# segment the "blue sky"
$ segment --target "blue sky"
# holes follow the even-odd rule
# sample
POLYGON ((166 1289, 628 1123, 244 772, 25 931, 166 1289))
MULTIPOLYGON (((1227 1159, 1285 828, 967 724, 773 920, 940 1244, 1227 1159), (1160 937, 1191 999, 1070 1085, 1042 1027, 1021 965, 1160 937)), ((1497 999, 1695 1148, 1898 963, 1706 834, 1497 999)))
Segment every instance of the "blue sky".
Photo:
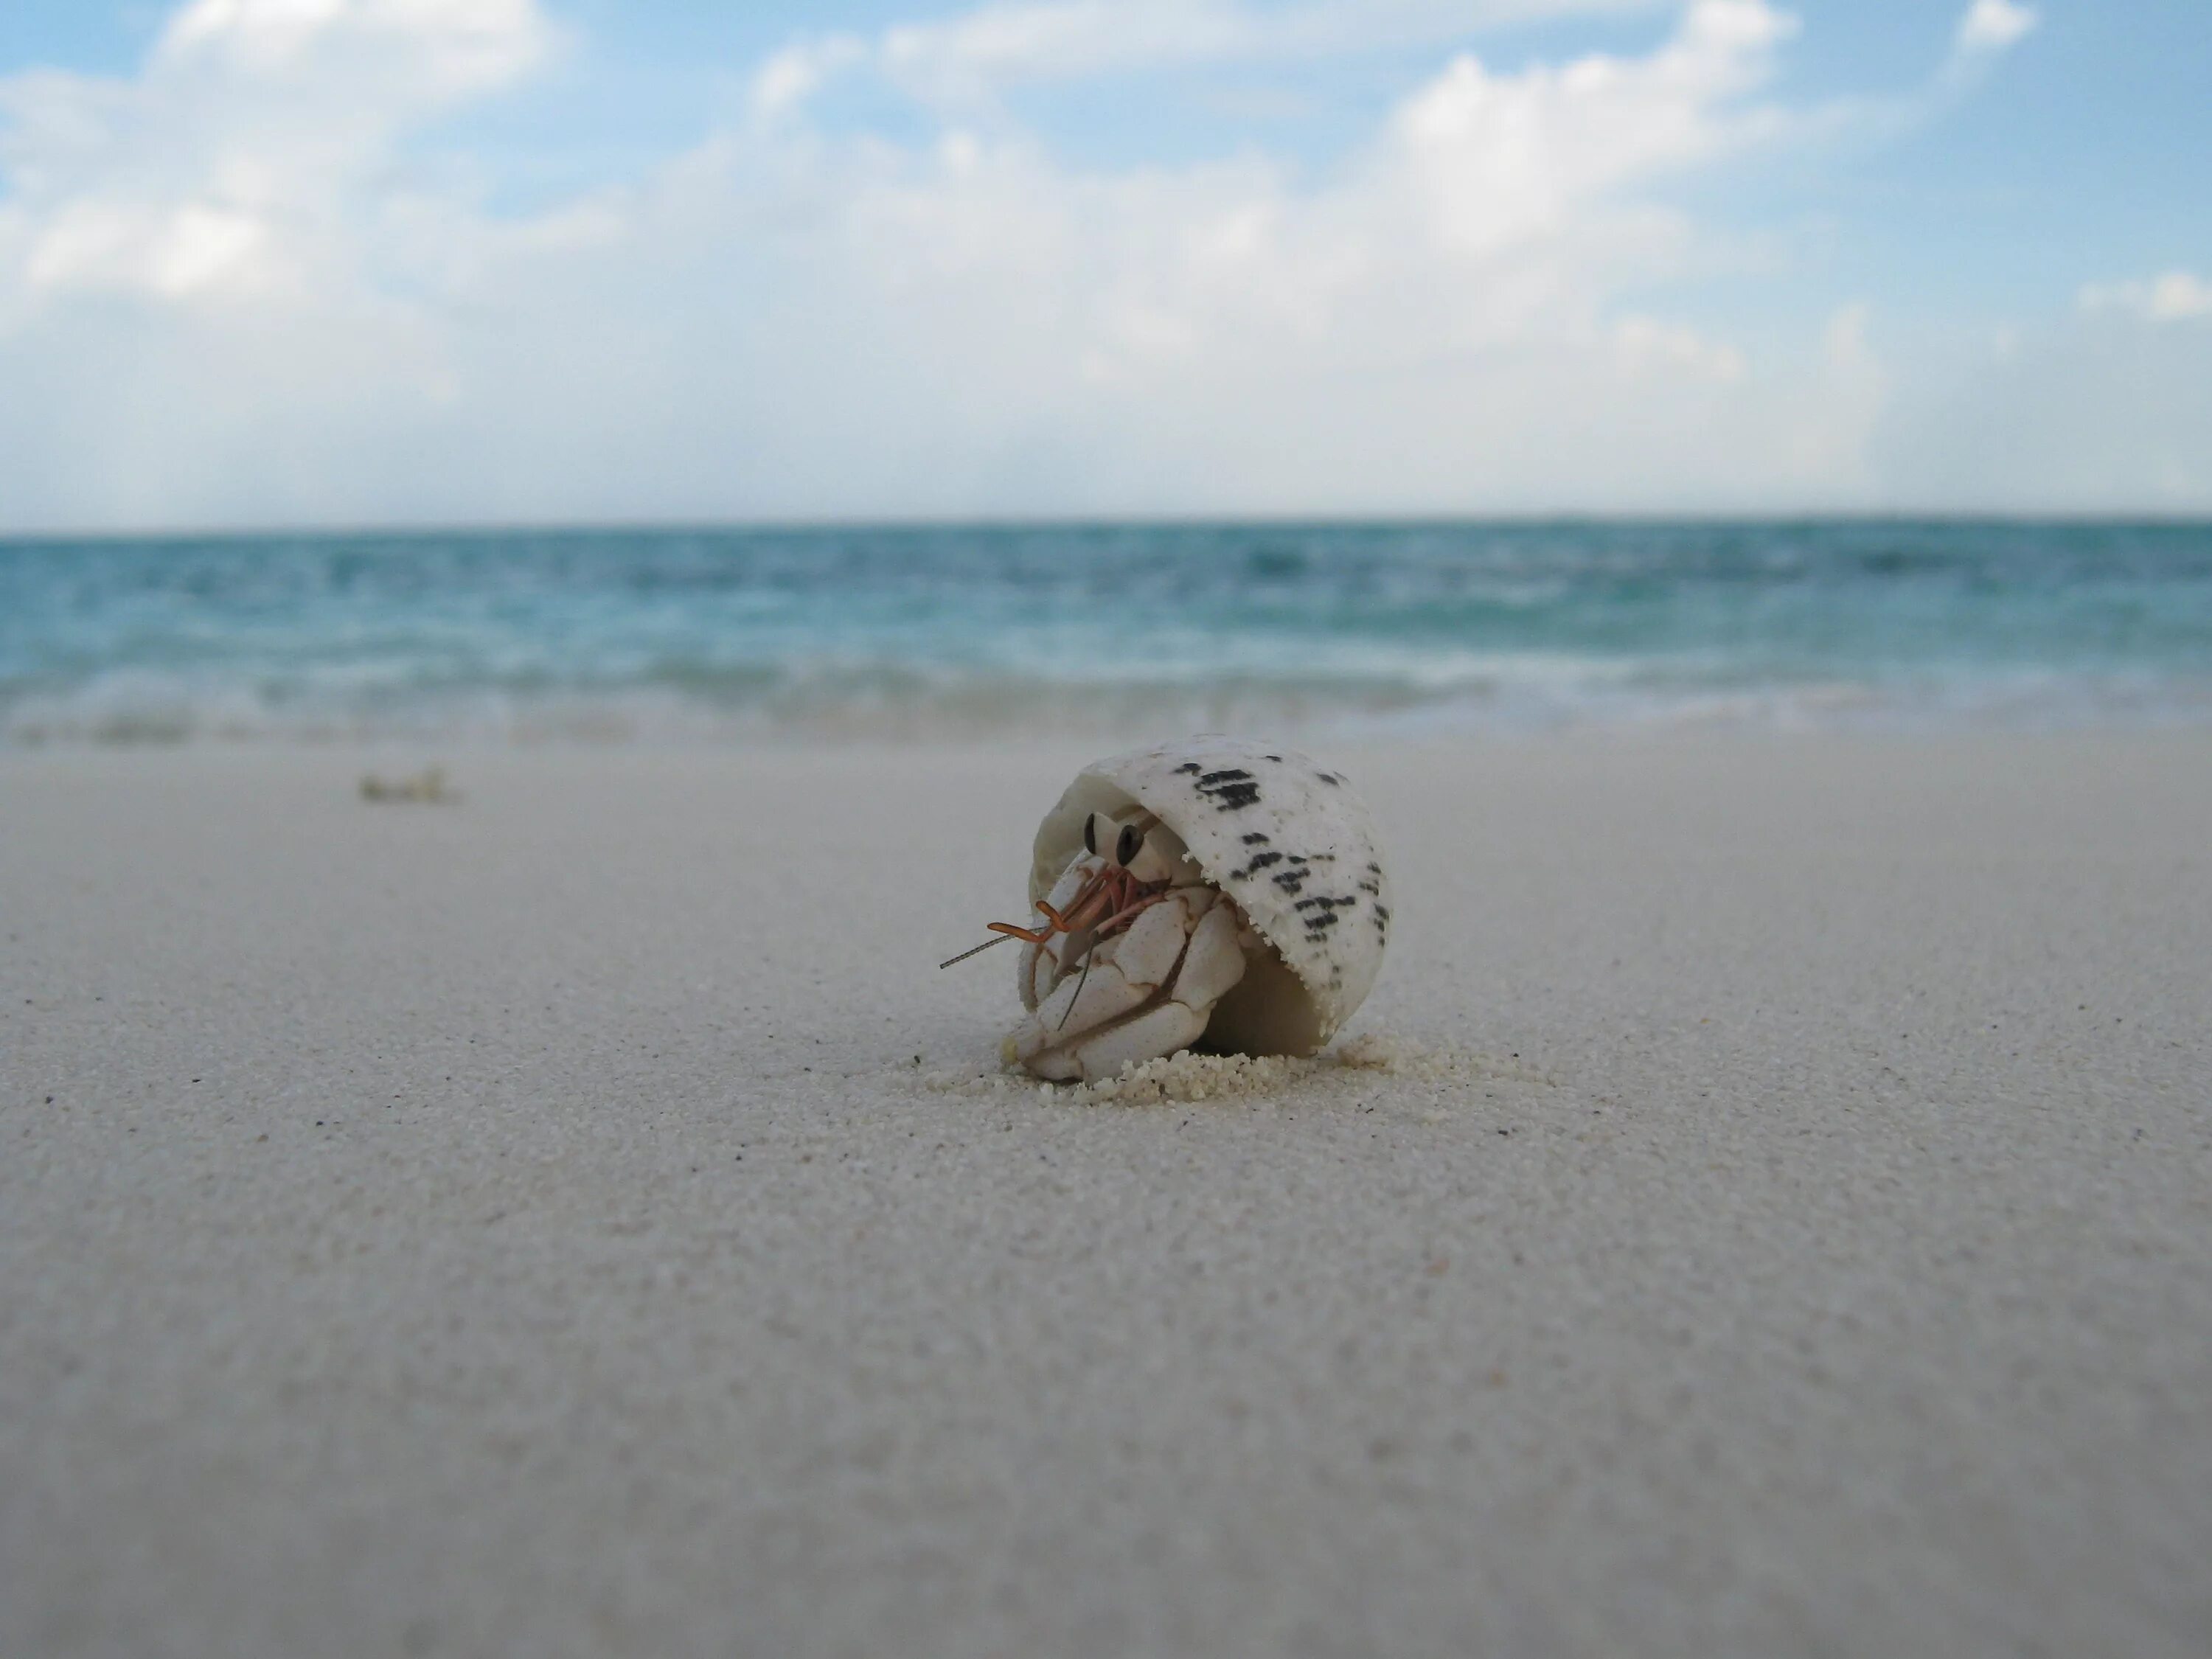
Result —
POLYGON ((222 524, 1164 514, 1889 510, 2212 512, 2212 14, 2201 0, 1771 3, 1766 0, 1146 0, 714 8, 589 0, 216 0, 118 6, 15 0, 0 15, 0 530, 222 524))

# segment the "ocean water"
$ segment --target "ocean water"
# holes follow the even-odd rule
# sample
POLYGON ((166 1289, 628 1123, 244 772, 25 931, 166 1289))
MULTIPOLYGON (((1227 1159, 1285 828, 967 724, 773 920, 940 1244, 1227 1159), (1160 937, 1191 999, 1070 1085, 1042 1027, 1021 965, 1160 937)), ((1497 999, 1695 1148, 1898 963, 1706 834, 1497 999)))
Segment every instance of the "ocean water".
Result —
POLYGON ((2212 524, 1849 521, 1607 523, 1249 524, 529 531, 0 540, 0 744, 396 738, 598 740, 1142 732, 1209 726, 1348 732, 1692 722, 1797 726, 2116 726, 2212 720, 2212 524))

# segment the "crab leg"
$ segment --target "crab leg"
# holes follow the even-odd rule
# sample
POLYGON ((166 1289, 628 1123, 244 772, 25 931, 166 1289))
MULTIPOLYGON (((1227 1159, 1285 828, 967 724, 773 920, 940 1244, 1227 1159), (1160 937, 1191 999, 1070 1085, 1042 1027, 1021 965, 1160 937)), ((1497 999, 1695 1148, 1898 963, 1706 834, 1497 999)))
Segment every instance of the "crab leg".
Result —
MULTIPOLYGON (((1161 902, 1167 896, 1164 890, 1142 896, 1098 926, 1094 932, 1094 948, 1097 940, 1127 930, 1141 913, 1161 902)), ((1091 969, 1092 953, 1085 951, 1082 976, 1055 1029, 1064 1029, 1068 1018, 1081 998, 1091 969)))
POLYGON ((1205 1033, 1216 1006, 1245 971, 1236 907, 1216 892, 1176 887, 1136 911, 1127 927, 1090 957, 1080 976, 1070 970, 1042 997, 1042 984, 1024 988, 1030 1018, 1014 1037, 1013 1057, 1039 1076, 1059 1081, 1109 1075, 1127 1060, 1140 1060, 1193 1044, 1205 1033))
POLYGON ((1000 922, 986 923, 987 929, 1004 938, 1018 939, 1032 944, 1044 944, 1057 933, 1074 931, 1073 925, 1069 919, 1074 909, 1064 914, 1039 900, 1040 908, 1045 911, 1049 925, 1042 928, 1030 928, 1016 924, 1000 922))
POLYGON ((1029 929, 1016 924, 996 922, 985 924, 996 936, 939 963, 941 969, 965 960, 1010 938, 1018 939, 1029 943, 1041 945, 1049 940, 1057 932, 1068 930, 1064 915, 1041 900, 1038 904, 1046 913, 1051 925, 1042 929, 1029 929))
POLYGON ((1080 1001, 1091 971, 1093 958, 1092 954, 1086 951, 1083 969, 1075 990, 1055 1026, 1055 1030, 1063 1030, 1077 1003, 1080 1001))
MULTIPOLYGON (((1054 921, 1060 922, 1059 931, 1073 935, 1087 926, 1092 930, 1092 946, 1099 940, 1127 929, 1142 912, 1166 896, 1164 884, 1159 890, 1147 891, 1144 885, 1128 878, 1123 872, 1110 869, 1101 872, 1109 888, 1118 887, 1121 891, 1102 891, 1093 896, 1087 888, 1070 907, 1064 920, 1054 912, 1054 921), (1104 918, 1095 921, 1084 915, 1086 897, 1105 911, 1104 918)), ((1086 974, 1090 952, 1085 951, 1086 974)), ((1004 931, 1004 924, 989 924, 1004 931)), ((1043 944, 1045 938, 1031 941, 1043 944)))
POLYGON ((987 922, 987 929, 998 936, 939 963, 947 968, 1010 937, 1036 945, 1044 945, 1059 933, 1073 933, 1097 924, 1102 916, 1112 918, 1124 927, 1141 904, 1131 908, 1127 902, 1130 890, 1142 890, 1121 867, 1110 866, 1094 872, 1063 912, 1041 898, 1036 905, 1047 916, 1048 925, 1038 929, 1006 922, 987 922))
POLYGON ((1036 907, 1047 915, 1050 926, 1037 930, 1005 922, 987 923, 988 929, 1006 937, 1018 938, 1033 944, 1044 944, 1057 933, 1073 933, 1093 925, 1101 914, 1110 915, 1120 896, 1113 892, 1119 871, 1111 867, 1099 871, 1085 884, 1063 912, 1041 898, 1036 907))
POLYGON ((1095 930, 1096 937, 1103 938, 1122 932, 1132 925, 1139 915, 1167 896, 1166 891, 1163 890, 1145 895, 1098 925, 1095 930))

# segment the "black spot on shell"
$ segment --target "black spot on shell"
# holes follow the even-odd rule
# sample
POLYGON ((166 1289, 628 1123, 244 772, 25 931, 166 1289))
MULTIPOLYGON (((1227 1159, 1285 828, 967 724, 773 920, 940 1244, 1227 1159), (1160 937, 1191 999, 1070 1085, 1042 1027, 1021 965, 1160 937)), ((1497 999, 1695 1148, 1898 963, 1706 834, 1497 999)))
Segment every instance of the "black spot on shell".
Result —
MULTIPOLYGON (((1200 778, 1196 787, 1200 795, 1213 799, 1218 810, 1224 812, 1238 811, 1256 804, 1260 798, 1260 786, 1255 781, 1230 780, 1209 786, 1206 779, 1200 778)), ((1248 779, 1249 775, 1238 775, 1248 779)))
POLYGON ((1344 780, 1339 775, 1326 772, 1320 772, 1316 775, 1318 781, 1334 787, 1340 785, 1344 780))
POLYGON ((1270 842, 1272 837, 1262 832, 1250 832, 1241 837, 1243 844, 1247 846, 1263 845, 1270 842))
POLYGON ((1203 769, 1199 763, 1194 762, 1186 763, 1176 769, 1176 774, 1179 775, 1196 775, 1203 769))
POLYGON ((1272 762, 1281 763, 1283 759, 1282 756, 1275 754, 1268 754, 1264 757, 1272 762))
POLYGON ((1300 899, 1292 906, 1295 910, 1302 912, 1310 910, 1334 911, 1337 909, 1356 908, 1359 902, 1356 896, 1337 896, 1317 894, 1300 899))
POLYGON ((1274 884, 1288 892, 1296 893, 1299 891, 1307 879, 1309 872, 1304 869, 1293 867, 1279 873, 1273 878, 1274 884))
POLYGON ((1234 878, 1246 878, 1262 869, 1280 862, 1283 855, 1279 853, 1271 851, 1255 854, 1246 867, 1232 873, 1234 878))

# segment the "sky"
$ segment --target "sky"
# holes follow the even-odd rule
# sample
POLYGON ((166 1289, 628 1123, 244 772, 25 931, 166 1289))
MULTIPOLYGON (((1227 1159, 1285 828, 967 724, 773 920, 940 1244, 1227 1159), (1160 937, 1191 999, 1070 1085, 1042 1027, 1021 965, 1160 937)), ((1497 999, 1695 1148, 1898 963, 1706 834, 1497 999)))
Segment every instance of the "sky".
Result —
POLYGON ((2212 5, 2193 0, 1056 0, 936 7, 877 0, 711 7, 660 0, 9 0, 0 9, 0 532, 580 521, 1806 512, 2204 514, 2212 496, 2212 5))

